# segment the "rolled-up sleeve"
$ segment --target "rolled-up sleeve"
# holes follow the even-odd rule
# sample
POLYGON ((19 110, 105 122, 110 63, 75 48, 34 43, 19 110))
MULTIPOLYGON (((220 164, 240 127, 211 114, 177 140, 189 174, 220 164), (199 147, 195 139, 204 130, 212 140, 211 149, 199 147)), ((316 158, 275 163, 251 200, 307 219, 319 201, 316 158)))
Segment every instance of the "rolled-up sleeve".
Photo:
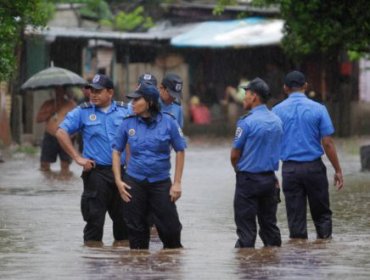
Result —
POLYGON ((176 120, 172 119, 170 119, 170 128, 171 144, 174 149, 176 152, 185 150, 187 146, 186 143, 182 130, 176 120))
POLYGON ((81 109, 79 108, 75 108, 67 114, 63 121, 58 127, 66 131, 70 135, 75 133, 80 130, 82 122, 81 121, 81 109))
POLYGON ((233 144, 233 148, 242 150, 245 144, 248 133, 248 127, 244 121, 242 120, 240 120, 237 124, 237 128, 236 128, 234 140, 233 144))
POLYGON ((320 133, 322 137, 331 135, 333 134, 335 130, 328 112, 325 106, 322 106, 322 111, 320 123, 320 133))
POLYGON ((127 122, 128 121, 124 120, 123 121, 119 127, 112 142, 112 149, 121 152, 123 152, 127 143, 127 134, 126 132, 127 122))

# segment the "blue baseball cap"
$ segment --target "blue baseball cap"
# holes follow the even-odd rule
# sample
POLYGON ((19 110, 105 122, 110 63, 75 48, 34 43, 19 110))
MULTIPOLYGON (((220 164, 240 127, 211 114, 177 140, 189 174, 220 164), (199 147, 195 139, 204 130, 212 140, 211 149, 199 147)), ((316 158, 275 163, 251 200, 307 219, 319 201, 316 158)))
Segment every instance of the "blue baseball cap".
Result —
POLYGON ((265 98, 268 98, 269 96, 269 87, 265 81, 258 77, 251 81, 246 85, 240 87, 246 90, 251 90, 249 91, 255 92, 265 98))
POLYGON ((158 89, 154 85, 150 84, 144 82, 144 83, 139 84, 138 88, 134 92, 127 95, 128 98, 132 98, 147 97, 153 100, 158 100, 159 98, 159 93, 158 89))
POLYGON ((183 82, 181 78, 177 74, 169 73, 164 77, 162 81, 162 85, 167 89, 169 93, 175 100, 180 101, 182 96, 183 82))
POLYGON ((112 80, 107 76, 102 74, 96 74, 93 79, 91 83, 88 86, 88 87, 99 90, 104 89, 113 89, 114 87, 112 80))
POLYGON ((153 85, 156 86, 157 86, 157 80, 155 76, 149 73, 145 73, 141 75, 140 75, 138 79, 138 84, 144 83, 148 83, 153 85))

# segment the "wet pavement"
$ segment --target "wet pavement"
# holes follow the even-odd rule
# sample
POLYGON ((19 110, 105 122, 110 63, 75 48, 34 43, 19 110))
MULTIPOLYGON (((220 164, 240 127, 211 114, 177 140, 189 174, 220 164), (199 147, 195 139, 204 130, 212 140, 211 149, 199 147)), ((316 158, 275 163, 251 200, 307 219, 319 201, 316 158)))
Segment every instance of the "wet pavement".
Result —
MULTIPOLYGON (((177 203, 183 228, 182 241, 185 248, 181 250, 161 250, 161 243, 154 234, 148 251, 130 251, 127 246, 112 247, 113 240, 110 220, 107 215, 104 237, 104 247, 83 247, 82 240, 83 223, 79 207, 82 182, 79 177, 80 169, 76 164, 72 165, 73 176, 69 178, 61 178, 56 171, 46 175, 38 171, 39 163, 37 155, 15 154, 0 165, 0 279, 370 279, 370 220, 369 216, 370 202, 370 173, 361 173, 358 151, 360 142, 368 141, 363 139, 338 140, 338 149, 345 176, 345 189, 339 193, 331 186, 331 202, 333 213, 333 241, 315 241, 315 231, 309 218, 309 239, 305 241, 289 241, 283 200, 279 206, 278 223, 282 234, 283 244, 281 248, 264 248, 258 237, 255 249, 234 250, 236 238, 232 204, 235 179, 229 161, 230 141, 218 141, 208 144, 201 140, 190 141, 186 156, 186 163, 183 181, 183 196, 177 203)), ((326 159, 330 181, 332 181, 332 170, 326 159)), ((59 164, 53 164, 52 169, 57 170, 59 164)))

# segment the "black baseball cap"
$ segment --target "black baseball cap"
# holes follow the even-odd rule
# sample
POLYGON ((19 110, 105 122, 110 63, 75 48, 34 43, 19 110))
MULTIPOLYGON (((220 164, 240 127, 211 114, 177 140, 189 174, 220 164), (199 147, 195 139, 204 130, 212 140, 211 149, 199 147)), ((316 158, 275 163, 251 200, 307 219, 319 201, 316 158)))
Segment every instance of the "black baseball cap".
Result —
POLYGON ((102 74, 96 74, 93 79, 91 83, 88 86, 94 89, 100 90, 101 89, 113 89, 114 87, 112 80, 107 76, 102 74))
POLYGON ((251 81, 246 85, 240 87, 246 90, 251 90, 249 91, 255 92, 265 98, 269 97, 270 93, 269 92, 269 87, 265 81, 258 77, 251 81))
POLYGON ((157 86, 157 80, 155 76, 149 73, 145 73, 141 75, 140 75, 138 79, 138 85, 144 82, 147 83, 151 84, 155 86, 157 86))
POLYGON ((296 71, 292 71, 287 74, 284 79, 284 83, 287 87, 292 88, 299 88, 303 86, 306 82, 306 80, 305 76, 302 72, 295 70, 296 71))
POLYGON ((162 81, 162 85, 166 88, 171 96, 178 102, 182 97, 183 82, 182 80, 177 74, 169 73, 164 77, 162 81))
POLYGON ((142 82, 144 83, 139 84, 138 88, 134 92, 127 95, 128 98, 135 98, 142 97, 146 96, 155 101, 158 101, 159 97, 159 92, 156 86, 153 85, 148 83, 142 82))

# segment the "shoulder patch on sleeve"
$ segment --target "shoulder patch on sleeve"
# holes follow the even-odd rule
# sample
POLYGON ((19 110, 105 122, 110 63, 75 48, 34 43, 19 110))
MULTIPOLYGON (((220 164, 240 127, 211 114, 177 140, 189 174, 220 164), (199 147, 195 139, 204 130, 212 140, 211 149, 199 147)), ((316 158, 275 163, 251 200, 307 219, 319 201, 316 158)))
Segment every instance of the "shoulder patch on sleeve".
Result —
POLYGON ((85 109, 93 107, 93 105, 89 102, 83 102, 83 103, 79 105, 81 109, 85 109))
POLYGON ((240 138, 241 134, 242 136, 243 130, 241 127, 237 127, 235 134, 235 139, 236 139, 240 138))
POLYGON ((168 112, 163 112, 163 114, 166 114, 170 116, 174 119, 176 119, 176 118, 172 113, 168 112))
POLYGON ((125 102, 121 101, 116 101, 116 105, 119 107, 122 107, 127 109, 128 107, 128 106, 125 102))

